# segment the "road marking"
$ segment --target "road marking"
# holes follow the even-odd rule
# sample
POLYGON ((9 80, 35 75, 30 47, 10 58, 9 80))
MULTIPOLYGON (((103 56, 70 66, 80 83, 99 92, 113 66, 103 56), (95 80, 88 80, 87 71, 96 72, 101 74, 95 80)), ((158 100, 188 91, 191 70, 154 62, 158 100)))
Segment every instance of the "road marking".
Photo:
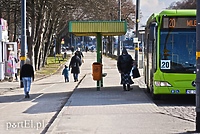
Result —
MULTIPOLYGON (((35 93, 40 93, 42 91, 46 90, 48 88, 55 86, 57 84, 53 84, 50 86, 46 87, 43 89, 35 93)), ((61 82, 60 80, 59 82, 61 82)))
MULTIPOLYGON (((54 86, 55 85, 57 84, 53 84, 50 86, 46 87, 43 89, 35 93, 40 93, 40 92, 46 90, 46 89, 54 86)), ((44 95, 44 93, 41 93, 41 95, 38 96, 30 100, 33 101, 34 101, 44 95)))
MULTIPOLYGON (((0 110, 5 108, 9 106, 10 105, 14 104, 14 103, 19 102, 25 99, 23 98, 19 98, 21 99, 18 99, 12 102, 8 103, 9 105, 6 104, 5 106, 0 107, 0 110)), ((46 87, 43 89, 35 93, 40 93, 42 91, 44 91, 44 90, 53 86, 57 84, 53 84, 50 86, 46 87)), ((42 96, 44 93, 41 93, 42 94, 32 99, 30 99, 30 101, 34 101, 42 96)), ((60 82, 61 82, 61 81, 60 80, 60 82)))
MULTIPOLYGON (((15 103, 16 102, 22 101, 24 98, 22 98, 17 100, 16 100, 12 102, 8 103, 10 105, 15 103)), ((9 105, 4 105, 6 106, 0 107, 0 109, 1 109, 5 108, 9 105)))

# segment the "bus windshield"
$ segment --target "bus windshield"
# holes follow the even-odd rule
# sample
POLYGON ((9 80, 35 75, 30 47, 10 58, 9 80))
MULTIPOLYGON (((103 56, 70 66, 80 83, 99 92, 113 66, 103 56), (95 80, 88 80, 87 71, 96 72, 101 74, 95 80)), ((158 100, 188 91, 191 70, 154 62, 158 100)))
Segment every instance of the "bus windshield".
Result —
POLYGON ((174 73, 195 73, 196 71, 196 29, 177 29, 173 28, 171 29, 161 29, 160 36, 160 67, 161 71, 165 72, 174 73))

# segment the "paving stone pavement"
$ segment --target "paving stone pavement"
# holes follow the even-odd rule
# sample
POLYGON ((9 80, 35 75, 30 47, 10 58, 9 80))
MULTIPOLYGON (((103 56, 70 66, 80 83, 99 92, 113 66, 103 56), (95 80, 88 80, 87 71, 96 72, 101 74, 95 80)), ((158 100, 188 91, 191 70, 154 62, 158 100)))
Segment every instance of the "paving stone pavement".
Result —
POLYGON ((96 82, 92 80, 92 74, 91 69, 92 63, 97 59, 93 52, 88 54, 84 54, 85 58, 84 57, 85 62, 81 68, 81 73, 84 73, 85 75, 61 111, 56 119, 50 127, 47 132, 47 134, 59 134, 63 133, 74 134, 137 134, 160 134, 179 133, 183 133, 194 132, 195 128, 195 123, 190 121, 181 119, 167 114, 163 114, 165 110, 161 109, 150 99, 142 89, 145 88, 142 75, 140 78, 134 80, 133 90, 128 92, 124 92, 120 83, 120 76, 117 70, 116 65, 116 61, 108 57, 103 56, 103 72, 108 74, 103 80, 103 87, 100 88, 100 91, 97 91, 96 82))

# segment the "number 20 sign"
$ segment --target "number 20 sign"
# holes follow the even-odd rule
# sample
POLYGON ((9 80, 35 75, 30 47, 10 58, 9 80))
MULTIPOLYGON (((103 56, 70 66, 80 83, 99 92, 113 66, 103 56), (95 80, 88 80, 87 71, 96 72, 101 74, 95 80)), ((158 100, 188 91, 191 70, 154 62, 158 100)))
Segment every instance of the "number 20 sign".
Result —
POLYGON ((161 69, 170 69, 171 67, 170 66, 170 62, 171 64, 170 60, 161 60, 161 69))

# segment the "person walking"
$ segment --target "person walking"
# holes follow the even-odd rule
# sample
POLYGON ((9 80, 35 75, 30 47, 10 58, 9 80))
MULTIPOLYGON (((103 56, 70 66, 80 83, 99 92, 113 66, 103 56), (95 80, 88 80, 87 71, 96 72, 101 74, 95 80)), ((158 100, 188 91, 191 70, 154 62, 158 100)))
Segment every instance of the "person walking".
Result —
POLYGON ((10 51, 9 53, 7 65, 7 74, 9 77, 9 81, 12 82, 15 76, 16 70, 16 64, 15 60, 14 51, 10 51))
POLYGON ((79 47, 76 52, 77 52, 80 59, 82 60, 83 56, 84 57, 82 52, 81 51, 79 47))
POLYGON ((74 78, 74 82, 77 82, 78 80, 78 75, 80 72, 80 67, 82 63, 81 60, 78 55, 78 52, 75 52, 75 55, 71 58, 69 66, 69 70, 71 67, 71 73, 72 73, 74 78))
POLYGON ((74 53, 74 46, 71 46, 71 50, 73 56, 74 53))
POLYGON ((67 65, 66 64, 62 72, 62 75, 64 75, 64 78, 65 82, 69 82, 69 70, 67 65))
POLYGON ((15 63, 16 64, 15 71, 15 79, 18 83, 18 75, 20 68, 20 61, 18 57, 14 57, 15 63))
POLYGON ((86 54, 88 50, 88 46, 86 46, 85 50, 86 54))
POLYGON ((122 53, 118 58, 117 61, 117 66, 118 70, 121 75, 121 83, 123 86, 124 91, 128 91, 131 90, 130 85, 134 83, 131 78, 130 73, 131 70, 133 65, 134 61, 131 55, 130 56, 125 48, 123 48, 122 53))
POLYGON ((17 82, 19 81, 18 78, 18 74, 19 76, 21 62, 20 59, 20 54, 21 50, 19 49, 18 48, 17 55, 15 58, 16 67, 15 70, 15 78, 17 82))
POLYGON ((34 82, 34 71, 33 67, 30 63, 30 59, 27 58, 24 65, 22 65, 20 72, 20 80, 22 80, 24 89, 25 98, 30 98, 29 91, 30 93, 31 84, 33 80, 34 82))

